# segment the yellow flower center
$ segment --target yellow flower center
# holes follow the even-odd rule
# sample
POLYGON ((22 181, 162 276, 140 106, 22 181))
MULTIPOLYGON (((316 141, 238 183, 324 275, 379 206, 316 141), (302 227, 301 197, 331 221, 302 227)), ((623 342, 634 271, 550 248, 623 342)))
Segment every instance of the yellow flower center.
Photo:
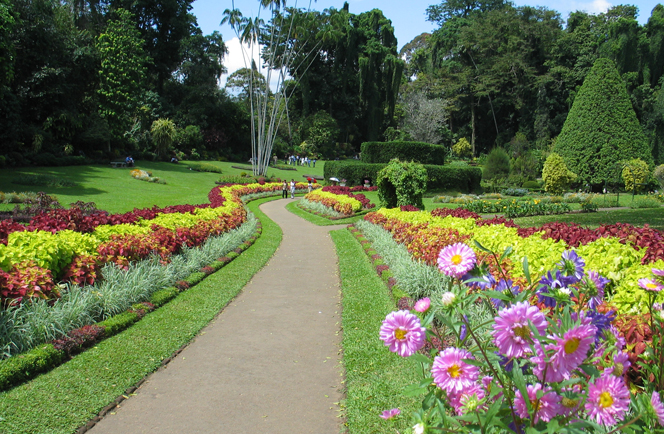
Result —
POLYGON ((613 371, 613 375, 620 377, 623 375, 624 371, 624 365, 620 363, 616 363, 614 366, 613 371))
POLYGON ((575 337, 567 341, 564 346, 564 350, 566 354, 571 354, 575 352, 578 348, 580 344, 580 339, 575 337))
POLYGON ((611 407, 614 401, 610 393, 606 391, 600 394, 599 399, 599 405, 603 408, 611 407))
POLYGON ((651 282, 650 282, 646 284, 646 287, 649 289, 653 289, 653 290, 658 288, 659 287, 655 284, 651 282))
POLYGON ((566 397, 563 397, 561 401, 561 404, 565 407, 570 409, 576 407, 578 400, 571 399, 566 397))
POLYGON ((531 332, 528 326, 522 325, 521 326, 517 326, 513 328, 513 331, 515 335, 524 339, 525 340, 530 340, 531 334, 531 332))
POLYGON ((539 400, 531 400, 531 405, 534 411, 539 411, 541 407, 541 401, 539 400))
POLYGON ((458 254, 455 255, 451 257, 451 262, 455 265, 459 265, 462 261, 462 256, 458 254))
POLYGON ((447 371, 451 378, 458 378, 461 374, 462 372, 461 367, 456 364, 454 364, 448 368, 447 371))
POLYGON ((396 339, 400 340, 404 340, 406 336, 407 332, 407 331, 400 328, 396 330, 395 329, 394 335, 396 339))

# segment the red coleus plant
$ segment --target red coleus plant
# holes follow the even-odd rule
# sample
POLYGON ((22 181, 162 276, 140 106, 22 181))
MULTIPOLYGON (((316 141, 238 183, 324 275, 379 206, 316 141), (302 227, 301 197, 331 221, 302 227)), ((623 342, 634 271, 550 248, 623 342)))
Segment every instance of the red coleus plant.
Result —
POLYGON ((69 265, 64 269, 62 279, 64 281, 68 281, 80 286, 89 285, 93 285, 101 275, 100 272, 99 262, 95 257, 87 255, 81 255, 75 257, 69 265))

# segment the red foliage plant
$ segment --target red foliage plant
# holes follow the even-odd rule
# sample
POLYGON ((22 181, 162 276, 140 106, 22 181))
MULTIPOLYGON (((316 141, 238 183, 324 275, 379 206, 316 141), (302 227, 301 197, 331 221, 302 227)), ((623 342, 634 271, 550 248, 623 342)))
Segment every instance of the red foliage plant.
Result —
POLYGON ((89 285, 93 285, 100 275, 100 269, 98 261, 95 257, 87 255, 80 255, 75 257, 69 265, 64 269, 62 279, 64 281, 68 281, 80 286, 89 285))
POLYGON ((65 336, 52 342, 55 349, 62 351, 68 356, 72 356, 80 352, 85 348, 90 347, 103 338, 105 328, 97 325, 87 325, 71 331, 65 336))

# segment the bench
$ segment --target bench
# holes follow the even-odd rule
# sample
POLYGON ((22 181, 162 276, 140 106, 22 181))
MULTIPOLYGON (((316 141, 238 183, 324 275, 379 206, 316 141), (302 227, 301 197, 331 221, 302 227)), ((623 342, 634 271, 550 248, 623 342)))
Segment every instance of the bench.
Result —
POLYGON ((118 167, 122 168, 126 168, 127 166, 126 162, 122 161, 116 161, 114 162, 110 162, 111 166, 114 168, 118 168, 118 167))

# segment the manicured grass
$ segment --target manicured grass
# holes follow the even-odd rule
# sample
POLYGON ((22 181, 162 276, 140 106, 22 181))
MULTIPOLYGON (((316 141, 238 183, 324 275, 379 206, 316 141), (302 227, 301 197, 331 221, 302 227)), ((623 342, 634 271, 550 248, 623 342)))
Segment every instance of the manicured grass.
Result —
POLYGON ((336 243, 342 287, 342 317, 343 339, 342 344, 344 356, 346 397, 343 403, 346 419, 346 429, 353 434, 385 433, 404 432, 410 425, 410 415, 417 407, 416 398, 404 398, 403 391, 406 386, 417 381, 417 371, 419 367, 413 359, 402 358, 388 350, 378 338, 379 328, 386 315, 396 309, 385 285, 378 276, 359 243, 347 230, 331 231, 332 240, 336 243), (402 414, 399 419, 386 421, 379 417, 380 412, 396 407, 401 408, 402 414))
POLYGON ((524 227, 539 226, 545 223, 557 221, 564 222, 572 222, 577 223, 583 226, 597 227, 602 224, 629 223, 635 226, 642 226, 647 223, 653 228, 660 230, 664 230, 664 209, 616 209, 591 213, 578 213, 558 215, 539 216, 518 218, 514 219, 515 223, 524 227))
MULTIPOLYGON (((205 162, 221 168, 223 174, 191 171, 186 161, 179 164, 137 161, 137 168, 151 171, 153 175, 165 181, 165 185, 151 183, 134 179, 130 174, 131 168, 114 168, 104 165, 71 166, 61 167, 31 167, 3 169, 0 173, 0 191, 8 192, 15 191, 42 191, 56 196, 64 206, 77 201, 94 202, 98 208, 114 213, 130 211, 135 208, 141 208, 182 204, 199 204, 208 202, 207 195, 221 175, 239 175, 243 172, 250 173, 250 170, 236 169, 231 166, 247 166, 247 164, 211 161, 205 162), (19 174, 48 175, 76 182, 76 187, 66 187, 31 186, 11 183, 19 174)), ((303 175, 322 176, 324 162, 318 162, 316 168, 297 166, 295 171, 279 170, 271 167, 267 175, 289 180, 304 181, 303 175)), ((15 204, 0 204, 0 210, 12 210, 15 204)))
POLYGON ((259 204, 275 198, 266 198, 249 203, 249 208, 262 222, 262 236, 248 249, 232 262, 194 287, 182 293, 168 304, 149 314, 136 324, 125 331, 100 343, 93 348, 75 357, 70 361, 30 382, 0 394, 0 433, 71 433, 91 419, 105 406, 159 366, 161 362, 191 340, 204 327, 236 296, 257 271, 261 269, 274 253, 282 238, 281 229, 258 209, 259 204))

